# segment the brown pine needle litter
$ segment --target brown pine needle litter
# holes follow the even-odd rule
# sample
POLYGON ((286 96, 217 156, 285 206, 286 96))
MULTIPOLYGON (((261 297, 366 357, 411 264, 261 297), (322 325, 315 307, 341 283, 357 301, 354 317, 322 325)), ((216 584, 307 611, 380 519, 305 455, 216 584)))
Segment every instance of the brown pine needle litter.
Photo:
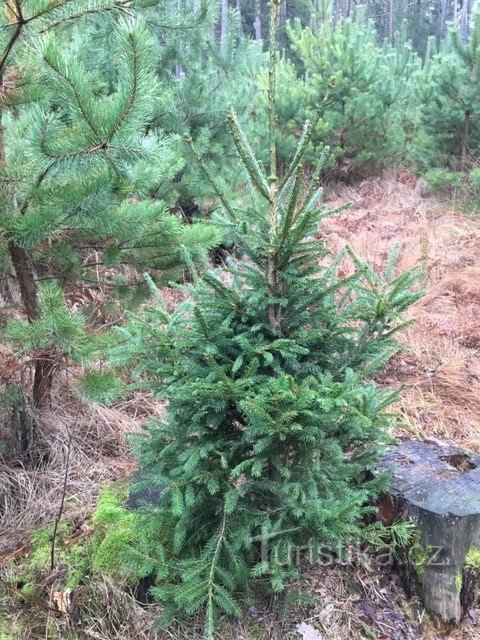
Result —
MULTIPOLYGON (((352 201, 351 209, 325 222, 321 233, 334 251, 347 245, 381 271, 393 247, 400 245, 399 271, 420 262, 427 272, 426 295, 408 312, 417 322, 400 336, 406 350, 397 355, 379 379, 380 384, 404 388, 396 409, 401 417, 398 434, 416 438, 446 438, 480 453, 480 217, 459 212, 453 201, 422 193, 421 185, 410 174, 389 172, 352 186, 337 186, 327 197, 331 205, 352 201)), ((102 486, 129 475, 136 468, 125 436, 139 430, 148 415, 161 416, 165 406, 146 393, 134 393, 111 409, 79 401, 71 390, 71 378, 58 379, 52 407, 37 418, 40 439, 32 460, 0 461, 0 579, 10 584, 14 578, 9 560, 22 561, 29 553, 29 533, 54 521, 59 509, 68 441, 72 439, 63 518, 74 525, 75 536, 89 536, 89 520, 102 486)), ((343 564, 337 562, 304 567, 301 577, 282 602, 256 599, 240 622, 224 621, 217 635, 220 640, 301 640, 296 628, 300 622, 311 626, 325 640, 375 639, 380 640, 479 640, 480 631, 479 613, 472 612, 461 627, 453 630, 430 621, 417 601, 407 601, 394 572, 363 555, 343 564)), ((80 586, 71 593, 56 589, 61 577, 61 566, 39 577, 43 604, 18 596, 14 589, 1 589, 0 620, 7 620, 11 635, 19 640, 51 639, 146 640, 201 640, 201 620, 159 631, 153 623, 160 606, 137 603, 133 595, 107 578, 80 586)), ((22 371, 9 349, 0 344, 0 380, 18 383, 22 371)), ((0 416, 0 441, 11 438, 8 412, 0 416)), ((81 305, 93 297, 82 288, 71 293, 74 304, 81 305)), ((183 294, 166 289, 169 309, 174 307, 183 294)))

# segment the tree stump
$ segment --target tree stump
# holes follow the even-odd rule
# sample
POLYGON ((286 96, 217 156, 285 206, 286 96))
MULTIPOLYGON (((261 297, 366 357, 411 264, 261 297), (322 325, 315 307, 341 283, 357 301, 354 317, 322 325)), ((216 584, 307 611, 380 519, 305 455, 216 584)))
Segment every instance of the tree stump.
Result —
POLYGON ((417 533, 410 549, 404 551, 401 569, 406 580, 407 591, 412 592, 412 582, 422 598, 427 610, 440 616, 443 620, 458 622, 475 601, 480 575, 480 456, 466 451, 447 443, 436 441, 407 441, 389 447, 377 469, 377 474, 390 473, 392 478, 389 493, 379 500, 379 518, 386 524, 390 524, 396 520, 408 518, 416 523, 417 533))

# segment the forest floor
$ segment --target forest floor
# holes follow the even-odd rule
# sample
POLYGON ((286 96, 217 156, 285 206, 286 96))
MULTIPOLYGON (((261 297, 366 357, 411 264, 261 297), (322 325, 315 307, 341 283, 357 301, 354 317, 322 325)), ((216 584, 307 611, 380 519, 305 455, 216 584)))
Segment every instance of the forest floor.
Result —
MULTIPOLYGON (((426 271, 426 295, 408 313, 417 322, 403 332, 400 340, 408 348, 395 357, 379 382, 404 389, 396 409, 401 417, 398 435, 423 439, 445 438, 480 453, 480 215, 458 211, 451 198, 422 193, 421 185, 408 173, 387 173, 352 186, 339 186, 327 196, 330 204, 352 201, 351 209, 324 222, 321 233, 334 251, 348 243, 360 257, 365 258, 378 270, 383 268, 394 245, 400 245, 399 270, 421 263, 426 271)), ((71 524, 72 543, 91 534, 90 517, 102 486, 129 475, 135 468, 125 436, 139 430, 147 416, 160 415, 164 407, 147 394, 136 394, 111 409, 80 403, 69 389, 69 380, 60 381, 54 397, 57 404, 38 418, 40 447, 28 464, 7 465, 0 460, 0 580, 11 583, 12 559, 19 562, 28 557, 30 532, 54 521, 59 511, 63 484, 67 483, 64 519, 71 524), (68 475, 64 473, 67 456, 69 464, 68 475)), ((429 620, 418 602, 407 600, 391 567, 382 565, 376 557, 358 553, 348 562, 306 567, 280 612, 273 602, 252 606, 240 623, 225 626, 219 636, 223 640, 302 640, 358 640, 365 638, 380 640, 472 640, 480 638, 480 611, 472 611, 458 629, 444 628, 429 620), (303 632, 295 630, 298 624, 303 624, 303 632)), ((13 587, 0 603, 0 640, 71 639, 124 640, 193 640, 201 637, 200 627, 157 632, 151 624, 159 609, 153 605, 144 606, 107 579, 80 589, 80 594, 68 594, 82 604, 84 618, 90 620, 77 635, 70 633, 68 619, 54 615, 47 609, 59 575, 49 572, 42 576, 45 600, 19 598, 13 587)), ((8 348, 1 346, 0 380, 18 381, 22 373, 8 348)), ((0 440, 8 440, 8 415, 0 423, 0 440)))

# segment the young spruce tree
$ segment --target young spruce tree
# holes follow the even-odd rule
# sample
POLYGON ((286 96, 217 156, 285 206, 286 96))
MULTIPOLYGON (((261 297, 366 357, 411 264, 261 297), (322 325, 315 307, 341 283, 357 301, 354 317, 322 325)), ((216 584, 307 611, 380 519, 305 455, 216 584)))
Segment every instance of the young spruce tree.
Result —
MULTIPOLYGON (((231 110, 227 121, 250 187, 250 201, 241 208, 234 208, 228 195, 217 189, 222 206, 221 221, 239 246, 240 258, 231 260, 226 268, 202 276, 189 288, 191 297, 170 316, 160 304, 122 330, 113 360, 118 364, 137 359, 139 380, 147 374, 159 397, 169 402, 165 421, 151 421, 139 446, 144 485, 163 489, 158 504, 144 504, 134 561, 136 574, 156 572, 155 597, 165 605, 165 618, 204 609, 206 638, 211 638, 219 613, 241 616, 237 593, 247 592, 254 580, 279 593, 296 574, 296 550, 308 548, 315 554, 321 545, 345 544, 360 535, 369 500, 379 488, 364 472, 374 463, 391 418, 385 413, 393 398, 390 392, 378 389, 370 377, 386 362, 396 348, 392 335, 398 329, 401 312, 419 296, 411 290, 416 278, 412 272, 393 277, 394 257, 383 280, 351 254, 355 272, 347 278, 338 273, 347 253, 332 257, 322 240, 317 240, 318 223, 333 212, 319 204, 318 174, 327 153, 323 153, 309 186, 303 186, 302 159, 315 123, 306 125, 295 156, 283 176, 277 175, 275 97, 276 40, 275 33, 279 0, 271 1, 269 112, 270 162, 267 172, 256 159, 231 110)), ((199 156, 208 178, 216 185, 215 178, 199 156)))

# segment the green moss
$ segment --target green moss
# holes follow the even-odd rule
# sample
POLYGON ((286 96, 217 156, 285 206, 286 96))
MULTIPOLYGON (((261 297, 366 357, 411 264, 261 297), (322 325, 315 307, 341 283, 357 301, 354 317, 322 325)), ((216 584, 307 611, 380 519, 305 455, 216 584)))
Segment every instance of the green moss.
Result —
MULTIPOLYGON (((56 588, 60 591, 67 589, 76 589, 79 585, 103 575, 107 575, 119 582, 127 584, 135 584, 141 578, 155 571, 159 564, 155 559, 160 538, 165 536, 161 521, 147 531, 143 529, 144 520, 140 514, 127 510, 124 505, 128 494, 128 486, 124 483, 116 483, 106 488, 100 495, 95 513, 92 518, 92 527, 86 534, 78 535, 72 524, 64 522, 58 526, 55 545, 55 564, 62 567, 63 581, 56 588)), ((19 561, 12 561, 11 570, 17 582, 22 584, 23 593, 40 597, 45 575, 50 571, 53 525, 48 525, 35 532, 30 539, 31 550, 27 557, 19 561)), ((10 637, 0 623, 0 640, 9 640, 10 637)))
POLYGON ((456 576, 455 581, 458 592, 461 592, 463 584, 463 581, 462 574, 460 571, 456 576))
POLYGON ((480 549, 474 546, 472 546, 467 554, 465 562, 465 566, 470 569, 480 570, 480 549))
POLYGON ((0 640, 16 640, 16 636, 12 634, 16 631, 13 629, 12 631, 11 627, 8 631, 4 626, 4 624, 8 624, 7 621, 3 622, 4 621, 0 621, 0 640))
POLYGON ((137 514, 126 509, 124 504, 128 494, 126 485, 112 485, 102 492, 93 518, 94 534, 92 545, 92 568, 94 572, 107 574, 115 578, 125 578, 125 572, 122 561, 127 547, 134 546, 138 539, 138 533, 136 529, 138 518, 137 514))
MULTIPOLYGON (((55 546, 55 562, 57 566, 61 565, 66 568, 64 584, 60 585, 62 589, 74 589, 84 582, 85 577, 96 573, 108 574, 115 578, 120 578, 119 558, 123 546, 134 540, 133 527, 133 516, 122 506, 127 494, 127 487, 112 485, 101 494, 97 509, 93 517, 93 535, 84 536, 72 544, 70 539, 73 532, 73 526, 65 522, 58 524, 55 546)), ((30 538, 31 550, 27 558, 17 568, 17 579, 23 583, 22 591, 27 594, 34 595, 38 592, 41 573, 50 569, 53 525, 48 525, 35 532, 30 538)))
POLYGON ((430 558, 431 558, 432 551, 430 547, 423 547, 418 540, 412 547, 411 552, 411 557, 413 568, 419 580, 422 580, 424 576, 426 567, 430 558))
MULTIPOLYGON (((51 560, 51 548, 54 525, 49 525, 38 530, 31 535, 30 539, 31 549, 29 554, 22 564, 15 567, 18 581, 23 583, 22 592, 29 595, 34 595, 38 592, 39 576, 45 571, 49 571, 51 560)), ((63 564, 65 548, 64 541, 71 533, 72 527, 65 523, 58 525, 55 549, 55 559, 58 564, 63 564)))
POLYGON ((68 575, 65 584, 65 589, 75 589, 82 583, 90 571, 90 545, 89 540, 75 545, 69 551, 65 558, 65 561, 68 565, 68 575))

